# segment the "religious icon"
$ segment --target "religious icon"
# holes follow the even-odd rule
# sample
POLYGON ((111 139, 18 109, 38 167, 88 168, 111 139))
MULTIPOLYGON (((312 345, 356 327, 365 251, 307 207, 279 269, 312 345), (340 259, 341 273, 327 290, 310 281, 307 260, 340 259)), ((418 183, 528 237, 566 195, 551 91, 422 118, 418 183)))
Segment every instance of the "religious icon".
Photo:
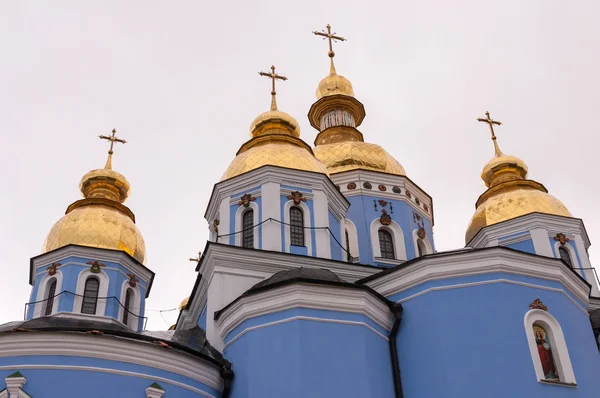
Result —
POLYGON ((534 324, 533 329, 534 334, 539 356, 540 358, 545 379, 558 381, 559 379, 556 369, 554 361, 552 349, 548 335, 543 327, 534 324))

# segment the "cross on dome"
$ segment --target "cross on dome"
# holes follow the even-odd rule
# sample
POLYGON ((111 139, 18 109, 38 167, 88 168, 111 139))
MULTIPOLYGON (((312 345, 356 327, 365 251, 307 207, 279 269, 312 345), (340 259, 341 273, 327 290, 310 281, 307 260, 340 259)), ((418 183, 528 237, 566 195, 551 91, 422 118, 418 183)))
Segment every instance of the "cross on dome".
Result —
POLYGON ((496 140, 497 140, 497 138, 494 131, 493 125, 498 125, 498 126, 502 124, 500 121, 496 121, 491 118, 489 113, 490 112, 486 111, 486 118, 480 118, 476 119, 480 122, 483 122, 488 124, 490 128, 492 141, 493 139, 496 154, 499 155, 502 153, 500 150, 496 140))
POLYGON ((271 111, 273 111, 277 110, 276 95, 276 90, 275 81, 278 80, 284 80, 282 81, 288 80, 288 78, 284 76, 275 73, 275 69, 276 69, 274 65, 272 65, 271 68, 271 73, 263 72, 259 72, 259 75, 263 76, 268 77, 272 80, 272 88, 271 92, 272 98, 271 107, 271 111))
POLYGON ((109 136, 101 135, 97 136, 101 139, 104 139, 110 141, 110 145, 108 153, 108 158, 105 167, 105 169, 112 169, 112 163, 113 147, 115 142, 122 143, 124 144, 128 142, 127 141, 123 139, 116 137, 116 129, 112 129, 112 134, 109 136))
POLYGON ((335 52, 333 51, 332 42, 337 42, 337 40, 342 41, 346 41, 345 37, 337 36, 335 32, 332 35, 331 30, 331 26, 328 24, 326 27, 328 31, 322 30, 321 32, 313 31, 313 34, 323 37, 323 40, 328 39, 329 49, 328 55, 330 58, 330 74, 336 74, 335 67, 333 61, 333 57, 335 56, 335 52))

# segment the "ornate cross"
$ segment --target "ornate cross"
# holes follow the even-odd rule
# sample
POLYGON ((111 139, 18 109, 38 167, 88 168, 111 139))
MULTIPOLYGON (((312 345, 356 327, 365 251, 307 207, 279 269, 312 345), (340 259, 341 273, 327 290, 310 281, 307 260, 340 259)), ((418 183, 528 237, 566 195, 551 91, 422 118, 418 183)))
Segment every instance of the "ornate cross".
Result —
POLYGON ((571 240, 568 238, 561 232, 562 233, 558 233, 552 238, 556 241, 559 241, 562 247, 563 246, 564 246, 566 242, 568 242, 571 240))
POLYGON ((189 261, 199 263, 201 258, 201 251, 198 252, 198 257, 196 258, 189 258, 189 261))
POLYGON ((128 142, 127 141, 123 139, 121 139, 115 136, 117 130, 113 128, 111 136, 99 135, 100 140, 101 139, 110 140, 110 147, 108 153, 109 154, 107 162, 105 168, 110 169, 111 169, 111 161, 113 153, 113 147, 115 142, 122 143, 124 144, 128 142))
POLYGON ((293 200, 293 202, 295 205, 299 205, 301 201, 305 203, 307 199, 305 197, 304 198, 302 193, 298 191, 293 191, 295 192, 291 192, 291 194, 287 196, 287 199, 293 200))
POLYGON ((346 39, 340 36, 337 36, 335 32, 332 35, 331 31, 331 27, 329 24, 325 27, 327 28, 327 32, 326 33, 323 29, 322 32, 313 31, 314 34, 318 36, 322 36, 323 38, 328 40, 329 48, 328 56, 332 59, 335 55, 335 51, 334 53, 332 46, 332 42, 336 42, 337 40, 342 41, 346 41, 346 39))
POLYGON ((247 193, 242 196, 240 201, 238 203, 239 206, 249 207, 251 201, 255 201, 256 199, 255 197, 250 195, 250 194, 247 193))
POLYGON ((273 64, 271 67, 271 73, 263 72, 259 72, 259 75, 263 76, 268 77, 272 80, 272 89, 271 93, 272 97, 271 110, 277 110, 276 97, 276 90, 275 81, 278 80, 282 80, 284 81, 288 79, 287 77, 279 75, 275 73, 275 67, 273 64))
POLYGON ((129 284, 130 286, 135 288, 137 284, 138 281, 139 283, 139 279, 134 275, 136 274, 127 274, 127 275, 129 279, 129 284))
POLYGON ((529 306, 530 309, 539 309, 544 311, 548 311, 547 306, 543 304, 539 298, 536 298, 529 306))
POLYGON ((100 263, 96 260, 92 261, 94 262, 90 261, 86 262, 86 264, 91 265, 90 270, 93 273, 100 273, 101 269, 101 267, 106 267, 106 265, 102 263, 100 263))
POLYGON ((47 267, 48 273, 51 276, 56 274, 57 270, 58 267, 62 265, 61 263, 55 262, 53 263, 47 267))
POLYGON ((480 122, 484 122, 488 124, 490 128, 491 133, 493 142, 494 142, 494 146, 497 154, 501 154, 501 152, 496 141, 496 136, 494 130, 493 125, 498 125, 498 126, 502 124, 501 122, 491 119, 489 112, 486 111, 486 118, 478 118, 477 120, 480 122))

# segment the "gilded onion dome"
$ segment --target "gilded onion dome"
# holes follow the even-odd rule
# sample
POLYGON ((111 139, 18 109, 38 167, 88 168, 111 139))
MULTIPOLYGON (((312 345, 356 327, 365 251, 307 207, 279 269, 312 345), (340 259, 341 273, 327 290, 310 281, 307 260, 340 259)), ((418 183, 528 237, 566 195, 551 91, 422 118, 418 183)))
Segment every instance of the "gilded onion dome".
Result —
POLYGON ((308 115, 311 125, 319 131, 314 143, 315 147, 314 151, 315 155, 327 168, 330 174, 359 169, 363 169, 399 175, 407 175, 401 164, 379 145, 364 142, 363 134, 356 128, 362 123, 366 114, 363 104, 354 97, 354 92, 351 82, 344 77, 337 74, 333 61, 334 53, 330 48, 330 74, 320 81, 316 93, 317 101, 311 107, 308 115))
POLYGON ((315 157, 310 146, 300 139, 300 128, 298 122, 290 115, 277 109, 276 96, 274 85, 275 79, 287 80, 287 78, 275 74, 273 66, 272 73, 261 72, 261 75, 270 77, 273 81, 271 109, 257 116, 250 126, 251 139, 243 144, 238 151, 235 158, 224 174, 221 180, 225 180, 258 168, 267 165, 328 174, 327 168, 315 157))
POLYGON ((124 251, 143 264, 145 260, 145 244, 141 233, 135 224, 135 217, 129 208, 122 204, 128 196, 130 185, 126 178, 121 174, 113 170, 111 166, 112 151, 111 149, 105 168, 93 170, 84 175, 79 186, 84 198, 73 203, 67 208, 66 213, 51 229, 46 238, 43 248, 44 253, 71 244, 124 251))
MULTIPOLYGON (((482 228, 528 214, 536 212, 571 217, 569 210, 556 198, 548 193, 547 189, 541 184, 535 181, 527 179, 528 167, 522 160, 516 157, 503 154, 498 145, 492 128, 492 138, 495 149, 495 155, 483 168, 481 177, 488 189, 477 199, 476 210, 470 222, 466 232, 466 239, 467 245, 482 228)), ((488 115, 488 119, 482 119, 479 121, 493 122, 488 115)))

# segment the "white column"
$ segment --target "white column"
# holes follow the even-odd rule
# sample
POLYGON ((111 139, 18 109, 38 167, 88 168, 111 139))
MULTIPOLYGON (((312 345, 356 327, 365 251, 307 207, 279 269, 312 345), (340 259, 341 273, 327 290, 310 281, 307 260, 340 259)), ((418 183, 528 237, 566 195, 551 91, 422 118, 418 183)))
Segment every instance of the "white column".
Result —
POLYGON ((535 252, 538 255, 549 257, 555 257, 555 256, 550 243, 547 229, 541 228, 534 228, 529 230, 532 240, 534 246, 535 252))
POLYGON ((577 252, 579 256, 580 262, 580 266, 587 269, 581 272, 583 272, 588 283, 592 285, 591 291, 591 295, 596 297, 600 297, 600 292, 595 275, 594 270, 586 268, 593 268, 592 266, 587 253, 585 247, 582 237, 578 234, 574 234, 574 239, 577 252))
MULTIPOLYGON (((324 192, 315 190, 313 194, 314 223, 314 227, 329 227, 328 205, 327 198, 324 192)), ((331 258, 331 247, 330 242, 332 238, 329 231, 326 229, 319 229, 315 231, 316 256, 320 258, 331 258)), ((312 253, 308 253, 309 257, 312 253)))
MULTIPOLYGON (((262 217, 261 222, 271 218, 274 220, 281 220, 281 212, 280 185, 277 183, 270 182, 261 185, 262 217)), ((282 251, 281 240, 281 224, 273 221, 266 221, 262 226, 262 249, 265 250, 282 251)))
POLYGON ((497 239, 491 239, 490 241, 489 239, 485 245, 485 247, 495 247, 499 246, 499 240, 497 239))

